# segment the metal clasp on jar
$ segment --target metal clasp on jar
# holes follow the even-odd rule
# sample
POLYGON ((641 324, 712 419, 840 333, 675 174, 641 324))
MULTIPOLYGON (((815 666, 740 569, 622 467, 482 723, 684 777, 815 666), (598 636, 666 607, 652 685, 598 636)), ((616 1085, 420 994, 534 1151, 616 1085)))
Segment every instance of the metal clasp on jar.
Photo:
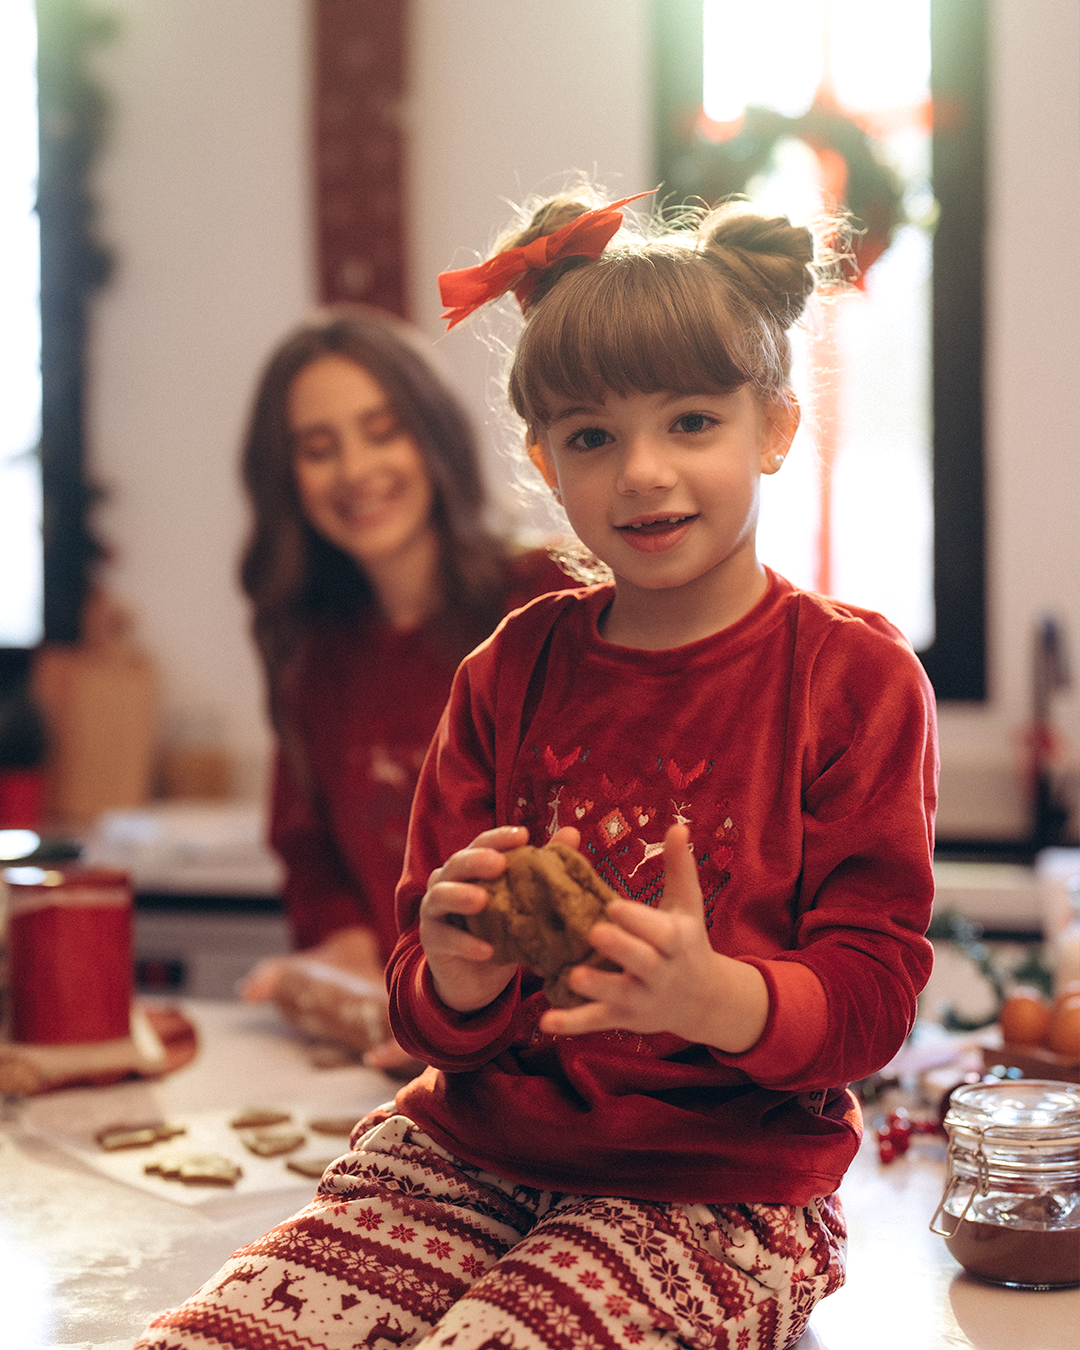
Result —
MULTIPOLYGON (((985 1131, 979 1127, 968 1127, 970 1131, 979 1137, 975 1151, 976 1169, 976 1179, 963 1210, 956 1221, 956 1229, 962 1224, 977 1194, 986 1197, 989 1192, 989 1164, 983 1147, 985 1131)), ((943 1213, 953 1191, 963 1178, 953 1170, 957 1150, 955 1140, 950 1138, 947 1151, 948 1176, 943 1194, 929 1224, 930 1231, 937 1235, 948 1238, 954 1234, 934 1225, 943 1213)))

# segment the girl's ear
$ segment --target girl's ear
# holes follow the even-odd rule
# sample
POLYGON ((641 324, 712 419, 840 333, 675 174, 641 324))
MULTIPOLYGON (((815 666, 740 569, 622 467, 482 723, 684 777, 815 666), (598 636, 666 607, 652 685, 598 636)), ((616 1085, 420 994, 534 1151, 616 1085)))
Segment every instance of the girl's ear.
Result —
POLYGON ((527 453, 530 460, 548 486, 557 494, 558 482, 554 468, 540 441, 536 440, 527 446, 527 453))
POLYGON ((761 458, 761 471, 766 474, 774 474, 782 467, 801 420, 801 409, 793 390, 787 388, 783 394, 765 405, 765 430, 761 458))

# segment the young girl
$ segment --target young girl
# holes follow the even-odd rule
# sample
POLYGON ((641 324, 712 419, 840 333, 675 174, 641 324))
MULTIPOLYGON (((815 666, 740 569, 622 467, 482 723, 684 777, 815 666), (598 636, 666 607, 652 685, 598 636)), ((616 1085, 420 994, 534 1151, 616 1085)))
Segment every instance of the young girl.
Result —
MULTIPOLYGON (((482 521, 486 503, 473 431, 455 396, 434 369, 422 338, 393 317, 371 309, 339 308, 318 314, 289 334, 270 357, 257 389, 242 462, 255 520, 241 575, 252 604, 254 633, 266 672, 271 715, 279 739, 270 836, 286 867, 285 901, 294 942, 301 952, 383 986, 383 968, 395 941, 394 889, 400 875, 411 796, 458 663, 512 607, 571 582, 543 551, 513 553, 482 521)), ((273 998, 285 971, 306 968, 279 957, 256 968, 243 988, 249 999, 273 998)), ((389 1041, 368 1057, 391 1071, 411 1061, 389 1041)))
POLYGON ((882 1067, 906 1038, 930 964, 931 844, 936 765, 933 694, 907 643, 881 616, 798 590, 757 562, 754 541, 760 476, 780 470, 797 425, 786 334, 815 284, 809 232, 735 206, 704 216, 695 234, 613 239, 619 214, 558 199, 489 263, 443 280, 452 318, 511 287, 527 314, 510 377, 510 399, 527 426, 531 454, 584 544, 610 568, 614 581, 540 598, 509 619, 463 663, 420 779, 398 899, 401 934, 389 967, 392 1023, 400 1043, 433 1066, 357 1127, 352 1150, 329 1169, 310 1208, 237 1256, 192 1302, 159 1319, 152 1346, 255 1345, 264 1345, 481 1347, 790 1347, 801 1337, 814 1304, 843 1281, 844 1228, 835 1192, 860 1140, 859 1108, 845 1085, 882 1067), (578 967, 570 977, 582 1006, 554 1010, 529 972, 492 962, 492 948, 451 921, 485 905, 478 879, 499 875, 508 848, 555 838, 578 846, 622 897, 590 937, 617 970, 578 967), (281 1323, 269 1294, 286 1273, 300 1306, 281 1323))

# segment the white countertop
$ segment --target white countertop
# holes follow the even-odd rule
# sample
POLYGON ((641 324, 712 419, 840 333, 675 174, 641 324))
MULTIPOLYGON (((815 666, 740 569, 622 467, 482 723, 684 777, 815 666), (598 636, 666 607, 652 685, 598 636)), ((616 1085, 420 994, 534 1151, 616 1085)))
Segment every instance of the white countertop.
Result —
MULTIPOLYGON (((315 1185, 302 1180, 280 1191, 239 1194, 214 1192, 199 1204, 175 1203, 102 1174, 42 1135, 118 1120, 176 1119, 251 1105, 282 1105, 313 1114, 363 1113, 393 1094, 394 1082, 364 1067, 312 1069, 298 1042, 270 1010, 233 1003, 192 1000, 183 1005, 200 1030, 200 1052, 191 1064, 160 1081, 64 1091, 32 1099, 0 1127, 0 1302, 4 1350, 127 1350, 152 1315, 191 1294, 234 1251, 304 1205, 315 1185)), ((1032 1294, 989 1287, 966 1277, 927 1225, 941 1194, 945 1144, 921 1138, 904 1158, 882 1168, 869 1129, 866 1143, 841 1188, 850 1228, 849 1278, 846 1287, 819 1305, 800 1350, 1075 1350, 1080 1319, 1080 1290, 1032 1294)), ((329 1140, 329 1153, 344 1146, 329 1140)))

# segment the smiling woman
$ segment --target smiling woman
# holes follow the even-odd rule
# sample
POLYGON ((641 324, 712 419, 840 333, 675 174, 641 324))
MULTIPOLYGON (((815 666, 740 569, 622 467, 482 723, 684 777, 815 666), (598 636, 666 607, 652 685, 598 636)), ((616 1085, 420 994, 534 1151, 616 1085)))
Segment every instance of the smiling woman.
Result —
POLYGON ((335 354, 315 360, 296 375, 289 392, 288 419, 293 441, 297 492, 306 521, 362 568, 375 587, 385 614, 394 628, 409 629, 427 618, 438 596, 432 582, 440 545, 432 519, 433 489, 419 446, 399 421, 378 381, 353 360, 335 354))
MULTIPOLYGON (((402 322, 374 309, 340 308, 320 313, 288 335, 269 359, 257 390, 244 455, 244 475, 255 518, 241 576, 253 608, 253 629, 265 667, 270 710, 279 741, 270 838, 286 865, 286 904, 295 946, 322 963, 367 980, 377 994, 397 930, 393 906, 413 788, 458 661, 491 631, 505 612, 538 594, 570 583, 545 552, 517 553, 484 526, 485 495, 472 431, 456 399, 434 368, 425 340, 402 322)), ((250 999, 277 997, 285 1008, 304 964, 287 957, 255 969, 243 989, 250 999)), ((395 1069, 404 1059, 389 1040, 371 1053, 380 1067, 395 1069)))

